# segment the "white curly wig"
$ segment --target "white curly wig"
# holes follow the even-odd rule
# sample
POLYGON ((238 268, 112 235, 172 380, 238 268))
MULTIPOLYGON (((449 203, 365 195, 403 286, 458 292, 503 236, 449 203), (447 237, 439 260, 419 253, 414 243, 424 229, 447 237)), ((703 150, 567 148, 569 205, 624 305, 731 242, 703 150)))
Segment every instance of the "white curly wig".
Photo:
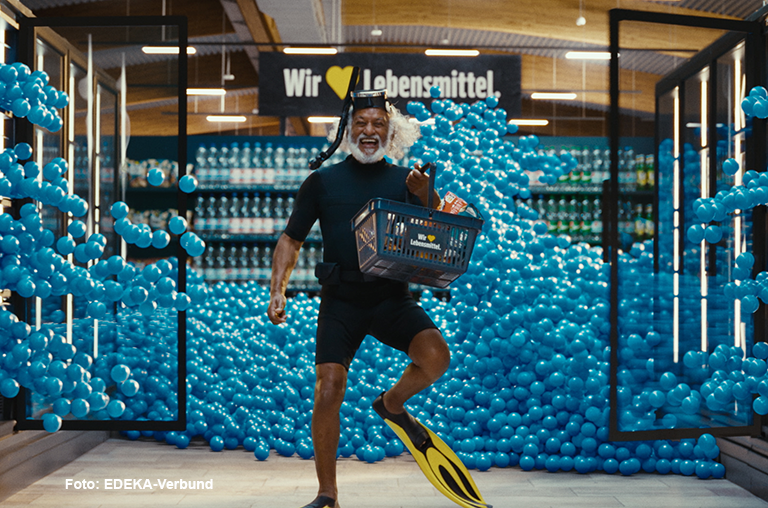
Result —
MULTIPOLYGON (((388 131, 385 155, 394 161, 403 158, 406 149, 410 148, 421 135, 418 125, 410 122, 400 111, 391 104, 387 103, 387 111, 389 118, 389 129, 388 131)), ((350 136, 351 130, 348 126, 338 149, 346 153, 350 153, 350 136)), ((328 140, 332 142, 336 138, 336 134, 340 120, 336 120, 328 135, 328 140)))

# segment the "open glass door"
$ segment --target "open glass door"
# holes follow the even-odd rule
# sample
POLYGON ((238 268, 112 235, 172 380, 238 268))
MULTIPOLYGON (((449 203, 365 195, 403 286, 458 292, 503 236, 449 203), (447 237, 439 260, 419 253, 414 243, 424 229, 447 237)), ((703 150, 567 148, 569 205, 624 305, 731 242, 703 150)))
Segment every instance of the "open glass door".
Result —
MULTIPOLYGON (((759 22, 722 20, 618 10, 611 11, 611 110, 613 119, 625 105, 628 68, 650 55, 667 62, 668 71, 656 81, 656 141, 655 178, 658 184, 654 198, 656 240, 642 245, 625 243, 616 225, 621 221, 616 205, 626 193, 618 183, 617 161, 613 161, 611 188, 611 303, 612 309, 611 364, 612 397, 610 435, 613 440, 691 438, 707 432, 716 436, 759 433, 759 419, 752 410, 752 392, 748 360, 763 321, 736 296, 744 290, 743 281, 750 278, 755 258, 764 259, 765 246, 754 243, 750 228, 757 221, 750 210, 726 210, 714 200, 744 184, 745 167, 764 170, 764 142, 741 112, 741 102, 748 90, 747 85, 757 79, 756 69, 763 68, 759 22), (722 171, 725 159, 736 158, 742 169, 733 176, 722 171)), ((612 130, 612 147, 617 146, 625 125, 612 130)))
MULTIPOLYGON (((57 238, 54 248, 63 256, 56 271, 68 282, 47 298, 21 298, 14 312, 33 327, 28 370, 18 376, 23 389, 16 399, 13 416, 19 429, 61 429, 166 431, 186 429, 186 317, 184 299, 177 298, 186 288, 186 253, 177 242, 166 250, 171 235, 139 215, 113 212, 112 205, 124 200, 127 163, 123 156, 130 134, 127 113, 120 99, 123 94, 141 94, 173 103, 167 111, 178 117, 178 131, 168 133, 168 141, 176 145, 181 174, 168 176, 175 182, 186 168, 186 19, 177 17, 149 18, 31 18, 20 23, 20 58, 36 69, 47 72, 53 86, 68 93, 71 102, 62 113, 63 128, 56 132, 38 127, 22 132, 16 141, 29 141, 40 167, 53 162, 63 168, 58 183, 71 196, 79 196, 88 203, 82 214, 36 203, 45 225, 57 238), (164 71, 149 76, 131 73, 131 64, 151 61, 164 71), (173 50, 159 56, 142 51, 147 45, 173 50), (128 244, 140 253, 131 262, 125 259, 128 244)), ((180 215, 186 215, 186 195, 174 187, 158 191, 175 202, 180 215)), ((135 125, 133 135, 142 135, 135 125)))

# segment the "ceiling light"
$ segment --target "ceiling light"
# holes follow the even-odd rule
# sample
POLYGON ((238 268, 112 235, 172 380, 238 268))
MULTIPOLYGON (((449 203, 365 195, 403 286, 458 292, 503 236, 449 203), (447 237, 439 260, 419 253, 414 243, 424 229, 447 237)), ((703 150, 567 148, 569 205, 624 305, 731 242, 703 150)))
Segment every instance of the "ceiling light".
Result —
POLYGON ((545 126, 549 124, 549 121, 545 119, 512 119, 507 122, 520 126, 545 126))
POLYGON ((533 92, 531 95, 531 99, 540 100, 573 100, 577 98, 577 94, 572 92, 533 92))
POLYGON ((339 117, 335 116, 311 116, 306 120, 310 123, 317 124, 321 124, 332 123, 339 120, 339 117))
MULTIPOLYGON (((175 46, 143 46, 142 49, 143 53, 147 54, 158 55, 179 55, 179 47, 175 46)), ((191 46, 187 46, 187 55, 196 54, 196 49, 191 46)))
POLYGON ((286 54, 294 54, 317 55, 334 55, 338 52, 336 48, 326 47, 289 47, 282 50, 286 54))
POLYGON ((565 54, 565 59, 588 60, 611 60, 610 52, 600 51, 570 51, 565 54))
POLYGON ((207 121, 212 122, 228 122, 241 123, 246 121, 246 117, 242 115, 208 115, 206 118, 207 121))
POLYGON ((376 28, 371 30, 371 36, 378 37, 382 35, 382 30, 378 28, 376 28))
POLYGON ((477 50, 455 49, 427 49, 424 53, 428 56, 446 56, 469 57, 476 57, 481 53, 477 50))
POLYGON ((222 88, 187 88, 187 95, 206 96, 221 96, 226 94, 226 90, 222 88))

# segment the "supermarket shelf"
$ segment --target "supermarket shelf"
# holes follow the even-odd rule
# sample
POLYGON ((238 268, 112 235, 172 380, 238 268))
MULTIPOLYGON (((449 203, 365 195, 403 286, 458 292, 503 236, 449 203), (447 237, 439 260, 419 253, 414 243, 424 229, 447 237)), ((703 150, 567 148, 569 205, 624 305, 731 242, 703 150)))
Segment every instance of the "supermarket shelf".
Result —
MULTIPOLYGON (((603 193, 603 184, 587 184, 563 183, 552 185, 531 185, 529 188, 531 195, 541 194, 545 195, 552 194, 589 194, 598 195, 603 193)), ((637 197, 652 197, 655 193, 655 189, 639 189, 634 185, 624 184, 620 184, 619 191, 622 194, 637 197)))
MULTIPOLYGON (((256 243, 260 242, 267 243, 276 243, 281 235, 280 233, 268 234, 240 234, 218 233, 209 233, 197 232, 196 234, 202 239, 207 242, 252 242, 256 243)), ((319 237, 307 237, 304 243, 321 243, 322 239, 319 237)))
POLYGON ((202 184, 197 187, 196 192, 202 193, 207 192, 249 192, 266 193, 270 192, 283 193, 291 193, 295 194, 297 192, 301 182, 293 182, 295 183, 277 184, 258 184, 248 185, 226 184, 202 184))

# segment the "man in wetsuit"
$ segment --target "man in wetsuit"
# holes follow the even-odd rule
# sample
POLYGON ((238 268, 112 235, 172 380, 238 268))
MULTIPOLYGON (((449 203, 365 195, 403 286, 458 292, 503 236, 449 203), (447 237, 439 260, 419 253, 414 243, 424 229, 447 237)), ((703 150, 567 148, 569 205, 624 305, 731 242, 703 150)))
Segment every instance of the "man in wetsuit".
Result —
MULTIPOLYGON (((319 219, 324 243, 324 261, 316 271, 322 285, 316 343, 316 378, 312 434, 319 488, 317 498, 303 508, 337 508, 336 460, 340 431, 340 410, 345 394, 348 369, 361 342, 369 334, 386 344, 407 353, 411 360, 398 381, 376 401, 377 413, 424 432, 405 410, 404 404, 409 398, 428 387, 443 375, 450 363, 449 348, 437 327, 411 296, 407 283, 364 275, 359 270, 355 240, 350 223, 353 217, 370 199, 380 198, 403 202, 409 194, 412 201, 426 205, 429 191, 428 176, 418 170, 392 165, 384 160, 385 154, 399 160, 403 149, 411 145, 418 136, 418 131, 386 99, 386 91, 354 91, 351 122, 341 148, 353 154, 341 163, 320 169, 310 174, 299 190, 289 222, 274 251, 268 316, 273 324, 287 322, 285 290, 303 242, 315 221, 319 219)), ((441 200, 436 194, 433 201, 436 208, 441 200)))

